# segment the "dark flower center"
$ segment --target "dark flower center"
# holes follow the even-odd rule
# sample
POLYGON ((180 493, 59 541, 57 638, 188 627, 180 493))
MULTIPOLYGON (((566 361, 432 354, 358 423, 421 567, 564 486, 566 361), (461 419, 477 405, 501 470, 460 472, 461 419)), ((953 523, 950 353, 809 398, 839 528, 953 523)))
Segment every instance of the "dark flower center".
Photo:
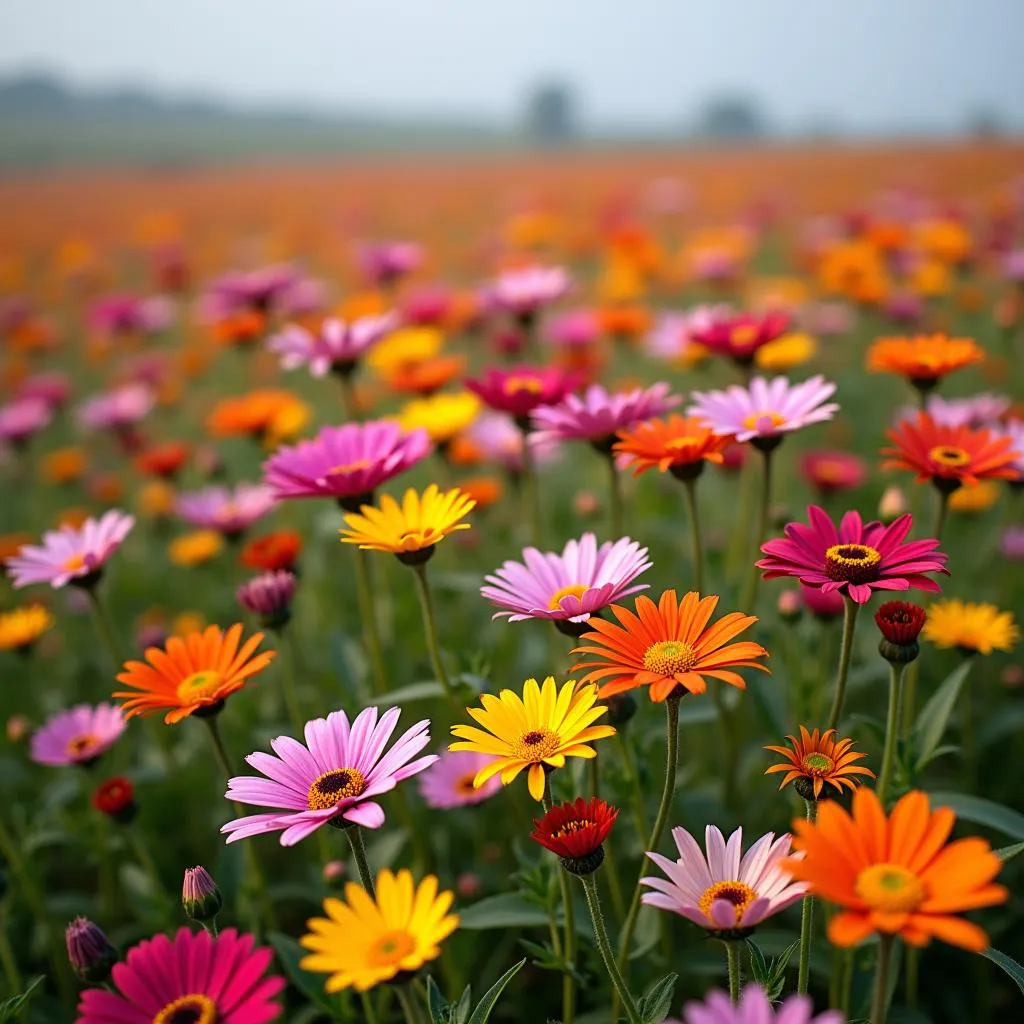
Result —
POLYGON ((829 547, 825 553, 825 573, 831 580, 859 584, 871 582, 879 578, 882 558, 880 552, 870 546, 859 544, 840 544, 829 547))
POLYGON ((310 810, 326 810, 332 808, 342 800, 359 797, 366 790, 366 781, 362 773, 354 768, 343 768, 326 772, 318 777, 309 787, 307 801, 310 810))
POLYGON ((961 468, 969 464, 971 460, 970 454, 962 448, 950 446, 936 446, 929 451, 929 459, 943 467, 952 469, 961 468))

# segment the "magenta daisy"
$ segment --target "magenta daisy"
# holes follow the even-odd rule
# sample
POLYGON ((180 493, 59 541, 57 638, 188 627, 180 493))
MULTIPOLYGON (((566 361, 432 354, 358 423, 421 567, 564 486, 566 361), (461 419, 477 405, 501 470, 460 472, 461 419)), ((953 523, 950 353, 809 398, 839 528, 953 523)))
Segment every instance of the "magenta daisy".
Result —
POLYGON ((931 592, 940 592, 940 586, 924 574, 939 572, 948 575, 946 554, 938 551, 939 541, 934 539, 905 542, 913 524, 912 515, 904 514, 888 525, 875 521, 864 524, 858 512, 850 510, 844 515, 838 527, 822 508, 811 505, 808 509, 809 525, 795 522, 787 524, 784 537, 766 542, 761 549, 766 557, 755 564, 763 570, 763 578, 793 577, 825 593, 841 592, 859 605, 866 603, 874 590, 903 591, 913 588, 931 592))
POLYGON ((97 519, 89 518, 79 527, 66 525, 57 530, 44 533, 41 545, 25 545, 4 564, 16 588, 38 583, 48 583, 56 589, 71 583, 88 588, 96 583, 104 564, 120 546, 134 525, 134 517, 117 510, 110 510, 97 519))
POLYGON ((577 625, 586 623, 591 615, 631 594, 647 588, 646 584, 633 584, 634 580, 651 566, 647 550, 627 537, 598 546, 594 533, 587 532, 578 540, 569 540, 561 553, 543 552, 529 546, 523 552, 524 563, 508 560, 496 573, 485 578, 488 585, 481 588, 481 594, 500 608, 493 617, 508 616, 512 622, 530 619, 550 619, 571 635, 578 635, 577 625))
POLYGON ((94 430, 120 430, 131 427, 145 418, 154 406, 156 399, 154 392, 146 384, 134 383, 121 386, 111 391, 93 396, 82 402, 75 412, 81 427, 94 430))
POLYGON ((493 308, 507 312, 522 320, 531 320, 542 307, 550 304, 565 295, 570 289, 571 281, 567 271, 561 267, 549 267, 536 266, 503 272, 485 289, 484 296, 486 304, 493 308))
POLYGON ((250 311, 262 314, 280 310, 284 297, 302 281, 300 273, 293 267, 287 264, 277 264, 249 271, 230 271, 213 280, 199 302, 200 318, 207 322, 215 322, 242 312, 250 311))
POLYGON ((17 447, 24 446, 32 435, 48 426, 53 417, 52 406, 40 398, 26 397, 16 399, 0 407, 0 442, 7 442, 17 447))
POLYGON ((399 708, 388 709, 379 719, 376 706, 363 710, 351 723, 343 710, 333 712, 327 717, 306 722, 305 745, 285 735, 270 742, 277 756, 264 753, 251 753, 245 760, 267 778, 242 776, 230 779, 226 797, 237 802, 278 809, 275 813, 262 813, 230 821, 220 830, 228 835, 228 842, 270 832, 282 831, 281 846, 293 846, 330 821, 378 829, 385 821, 383 809, 373 799, 395 788, 397 783, 424 770, 438 759, 434 754, 410 760, 429 743, 429 720, 420 721, 404 733, 386 754, 382 753, 400 718, 399 708))
POLYGON ((693 339, 707 349, 715 353, 727 356, 739 365, 748 366, 752 363, 757 350, 785 333, 789 325, 789 316, 784 313, 770 311, 760 315, 748 314, 735 315, 721 310, 708 322, 695 326, 692 330, 693 339))
POLYGON ((541 441, 581 440, 588 441, 600 450, 609 451, 618 431, 632 426, 642 421, 658 416, 681 403, 681 397, 670 394, 671 387, 668 383, 660 382, 646 388, 640 388, 620 393, 610 393, 600 384, 590 385, 582 395, 568 394, 559 404, 536 409, 532 416, 534 435, 541 441))
POLYGON ((844 1024, 846 1017, 842 1011, 830 1010, 815 1015, 812 999, 807 994, 794 994, 787 997, 776 1007, 763 988, 753 982, 744 987, 738 1003, 734 1004, 727 992, 713 991, 707 994, 703 1002, 688 1001, 683 1007, 683 1022, 673 1019, 667 1020, 664 1024, 844 1024))
POLYGON ((215 937, 205 930, 194 933, 183 927, 172 940, 161 933, 130 948, 124 961, 112 967, 112 982, 118 991, 96 988, 82 992, 75 1024, 267 1024, 280 1018, 281 1008, 275 999, 285 986, 284 978, 267 974, 273 955, 271 948, 256 947, 253 937, 228 928, 215 937))
POLYGON ((395 423, 385 420, 325 427, 311 440, 300 441, 297 445, 278 449, 263 465, 264 480, 280 499, 315 497, 333 497, 347 510, 356 511, 371 500, 376 488, 404 471, 427 456, 432 448, 425 430, 419 429, 406 433, 395 423))
POLYGON ((297 578, 293 572, 285 570, 273 570, 252 578, 238 588, 236 592, 236 598, 241 606, 259 616, 265 628, 279 629, 289 621, 291 604, 296 588, 297 578))
POLYGON ((490 777, 480 788, 474 788, 474 780, 479 772, 495 759, 488 755, 472 751, 447 751, 440 754, 438 760, 419 776, 418 783, 421 795, 428 806, 437 809, 446 809, 477 804, 489 798, 502 788, 501 778, 497 775, 490 777))
POLYGON ((49 371, 36 374, 23 381, 17 389, 16 398, 33 398, 42 400, 53 409, 57 409, 63 406, 71 396, 72 384, 70 379, 67 375, 57 371, 49 371))
POLYGON ((687 410, 689 415, 703 418, 718 436, 734 436, 738 442, 766 439, 779 440, 783 434, 797 430, 812 424, 829 420, 839 408, 838 404, 826 402, 836 392, 836 386, 819 375, 794 386, 784 375, 770 379, 754 377, 747 386, 732 385, 726 389, 706 392, 693 391, 694 404, 687 410))
POLYGON ((238 537, 255 522, 267 514, 277 504, 277 498, 272 488, 263 484, 239 483, 234 488, 218 485, 209 486, 199 491, 180 494, 175 503, 175 513, 192 525, 201 528, 214 529, 231 538, 238 537))
POLYGON ((556 367, 537 367, 521 365, 505 369, 489 368, 481 378, 465 380, 466 387, 478 395, 490 409, 509 414, 518 420, 524 419, 541 406, 555 404, 562 401, 579 382, 576 376, 556 367))
POLYGON ((665 878, 653 876, 641 878, 641 883, 650 889, 642 897, 642 903, 681 915, 711 932, 734 933, 750 929, 801 899, 808 887, 807 883, 792 881, 790 874, 778 863, 790 854, 791 835, 785 834, 776 839, 772 832, 757 840, 746 853, 742 854, 742 828, 736 828, 727 842, 718 827, 707 825, 705 833, 706 856, 692 835, 681 827, 673 828, 672 835, 680 855, 675 861, 655 852, 645 854, 666 874, 665 878))
POLYGON ((88 765, 96 760, 115 743, 127 726, 119 707, 108 703, 96 705, 81 704, 53 715, 32 735, 30 755, 35 763, 58 767, 75 764, 88 765))
POLYGON ((342 375, 352 372, 363 355, 375 344, 396 328, 399 320, 394 313, 384 315, 362 317, 349 322, 332 318, 324 320, 318 331, 314 333, 297 324, 290 324, 267 341, 269 350, 281 356, 280 364, 283 370, 292 370, 306 365, 313 377, 320 378, 332 371, 342 375))
POLYGON ((130 294, 122 293, 109 295, 94 303, 89 312, 89 323, 97 330, 110 335, 152 335, 164 330, 170 325, 174 314, 174 304, 163 295, 143 298, 130 294))

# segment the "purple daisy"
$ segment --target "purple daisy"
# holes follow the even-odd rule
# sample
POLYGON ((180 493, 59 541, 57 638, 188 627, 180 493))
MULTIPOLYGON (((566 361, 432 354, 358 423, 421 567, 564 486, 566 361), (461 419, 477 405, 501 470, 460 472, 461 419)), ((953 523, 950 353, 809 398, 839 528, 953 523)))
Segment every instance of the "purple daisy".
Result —
POLYGON ((74 764, 89 764, 97 759, 116 742, 126 727, 121 709, 113 704, 104 703, 94 706, 82 704, 55 714, 32 735, 30 755, 35 763, 58 767, 74 764))
POLYGON ((487 799, 502 788, 501 778, 495 774, 480 787, 475 789, 473 784, 478 772, 494 760, 492 756, 472 751, 446 751, 439 756, 438 760, 419 776, 418 782, 421 795, 429 807, 437 809, 446 809, 477 804, 487 799))
POLYGON ((18 398, 0 407, 0 441, 5 441, 17 446, 24 446, 32 435, 48 426, 52 419, 53 413, 51 406, 41 398, 18 398))
POLYGON ((427 456, 432 448, 425 430, 419 429, 406 433, 395 423, 388 421, 370 421, 323 428, 312 440, 300 441, 297 445, 278 449, 263 465, 264 480, 278 498, 333 497, 354 511, 369 499, 376 488, 404 471, 427 456))
POLYGON ((58 530, 44 532, 41 545, 24 545, 17 554, 6 561, 5 567, 16 588, 38 583, 48 583, 57 589, 73 581, 86 587, 94 582, 103 565, 120 546, 134 525, 134 517, 117 510, 110 510, 97 519, 89 518, 78 528, 66 524, 58 530))
POLYGON ((382 808, 372 799, 395 788, 397 783, 424 770, 438 759, 434 754, 410 760, 429 743, 429 720, 422 720, 404 733, 386 754, 382 754, 401 716, 398 708, 389 709, 379 719, 376 706, 363 711, 350 723, 345 711, 334 711, 327 717, 306 722, 305 733, 306 745, 284 735, 270 742, 277 757, 264 753, 251 753, 245 760, 267 778, 241 777, 230 778, 226 798, 239 802, 278 809, 276 813, 255 814, 229 822, 220 829, 229 836, 227 842, 281 830, 281 846, 293 846, 330 821, 339 819, 368 828, 379 828, 385 820, 382 808))
POLYGON ((713 991, 707 994, 703 1002, 688 1001, 683 1007, 683 1022, 674 1019, 666 1020, 664 1024, 843 1024, 845 1017, 841 1011, 831 1010, 815 1015, 811 998, 805 994, 792 994, 775 1007, 760 985, 752 983, 744 987, 738 1003, 734 1005, 727 992, 713 991))
POLYGON ((524 564, 509 560, 493 575, 485 578, 489 585, 481 588, 481 594, 500 608, 493 617, 508 616, 512 622, 536 618, 558 622, 585 623, 594 614, 615 601, 647 588, 646 584, 631 585, 638 576, 651 567, 647 550, 627 537, 598 546, 594 533, 587 532, 578 540, 569 540, 561 553, 543 552, 529 546, 523 552, 524 564))
POLYGON ((267 348, 281 356, 280 365, 285 370, 293 370, 305 364, 313 377, 320 378, 332 370, 339 373, 350 372, 369 349, 397 327, 398 320, 394 312, 385 315, 362 317, 348 323, 339 319, 326 319, 315 334, 296 324, 289 324, 278 334, 269 339, 267 348))
POLYGON ((722 436, 734 436, 739 443, 759 438, 778 439, 780 435, 797 430, 812 424, 829 420, 839 408, 838 404, 825 401, 835 393, 837 386, 818 375, 794 386, 784 375, 770 379, 754 377, 747 386, 731 385, 727 389, 707 392, 693 391, 694 404, 687 410, 689 415, 703 418, 715 434, 722 436))
POLYGON ((155 394, 151 388, 141 383, 132 383, 101 394, 95 395, 85 400, 78 406, 76 413, 79 423, 87 429, 99 430, 103 429, 120 430, 132 426, 145 418, 154 406, 156 399, 155 394))
POLYGON ((195 527, 214 529, 229 537, 238 537, 250 526, 269 512, 278 503, 273 489, 263 484, 239 483, 234 488, 218 485, 209 486, 198 491, 180 494, 175 503, 175 513, 195 527))

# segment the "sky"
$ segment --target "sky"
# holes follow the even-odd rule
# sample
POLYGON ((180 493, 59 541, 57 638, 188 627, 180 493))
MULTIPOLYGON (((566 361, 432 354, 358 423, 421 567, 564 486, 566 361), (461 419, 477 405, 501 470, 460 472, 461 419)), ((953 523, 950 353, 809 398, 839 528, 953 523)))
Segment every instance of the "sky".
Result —
POLYGON ((551 78, 570 82, 576 93, 581 120, 590 127, 666 127, 688 123, 710 94, 756 95, 765 115, 777 129, 796 131, 827 121, 852 132, 955 129, 976 111, 994 112, 1002 122, 1024 130, 1024 0, 513 0, 179 0, 163 5, 137 0, 0 0, 0 76, 27 71, 50 70, 82 86, 144 85, 168 95, 203 95, 253 107, 283 104, 382 114, 466 116, 509 121, 517 116, 532 85, 551 78))

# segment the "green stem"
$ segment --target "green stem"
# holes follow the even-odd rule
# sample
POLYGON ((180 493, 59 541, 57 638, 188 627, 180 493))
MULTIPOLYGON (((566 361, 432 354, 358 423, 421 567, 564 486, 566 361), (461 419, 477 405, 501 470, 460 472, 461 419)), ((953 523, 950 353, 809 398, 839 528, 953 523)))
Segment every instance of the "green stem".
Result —
POLYGON ((363 630, 363 638, 370 662, 374 693, 380 695, 385 694, 388 688, 386 667, 378 624, 371 580, 370 553, 360 548, 356 552, 356 582, 357 598, 363 630))
POLYGON ((423 626, 429 654, 434 672, 446 695, 458 712, 462 712, 462 708, 445 669, 441 656, 437 636, 436 623, 425 562, 413 566, 421 607, 423 626))
POLYGON ((11 995, 22 992, 22 982, 21 978, 7 932, 7 914, 3 912, 0 916, 0 959, 11 995))
MULTIPOLYGON (((808 989, 813 928, 814 897, 809 893, 803 897, 802 905, 799 960, 797 989, 797 993, 807 993, 808 989)), ((816 820, 817 814, 817 802, 813 800, 805 800, 807 821, 813 824, 816 820)))
POLYGON ((616 540, 624 536, 624 506, 621 476, 617 469, 614 454, 609 452, 606 457, 609 474, 610 520, 611 539, 616 540))
POLYGON ((887 1019, 890 993, 889 988, 889 977, 894 940, 893 936, 880 932, 878 944, 878 954, 869 1020, 869 1024, 884 1024, 887 1019))
POLYGON ((620 728, 617 733, 617 737, 622 755, 622 762, 632 790, 632 803, 635 823, 639 840, 643 843, 649 834, 649 828, 644 808, 644 795, 640 779, 634 751, 629 737, 624 729, 620 728))
POLYGON ((120 648, 113 625, 105 607, 99 596, 97 587, 89 587, 84 590, 88 598, 93 612, 93 616, 100 639, 114 667, 115 671, 119 671, 123 663, 120 648))
POLYGON ((374 881, 369 866, 361 827, 356 825, 350 827, 345 830, 348 837, 360 882, 370 897, 375 900, 376 896, 374 881))
POLYGON ((852 986, 854 970, 855 951, 851 948, 841 951, 841 959, 839 985, 839 1008, 845 1017, 849 1016, 852 999, 852 986))
POLYGON ((721 732, 723 803, 728 808, 734 807, 736 801, 737 775, 739 759, 736 747, 736 726, 725 700, 725 686, 716 685, 711 688, 712 699, 716 709, 721 732))
POLYGON ((833 702, 826 729, 837 729, 844 703, 847 681, 853 646, 853 640, 857 616, 861 606, 844 594, 844 621, 839 663, 833 702))
POLYGON ((339 375, 341 390, 341 402, 346 420, 355 422, 359 419, 359 406, 353 374, 349 373, 343 373, 339 375))
POLYGON ((301 742, 303 736, 305 719, 302 710, 298 695, 295 665, 295 655, 293 642, 282 628, 277 633, 282 651, 282 674, 285 703, 295 737, 301 742))
POLYGON ((597 885, 593 874, 580 877, 594 929, 595 940, 603 963, 625 1011, 629 1024, 641 1024, 642 1019, 614 958, 600 904, 597 885))
MULTIPOLYGON (((231 779, 235 774, 228 756, 219 727, 218 718, 216 714, 201 719, 206 726, 210 735, 216 760, 227 781, 231 779)), ((235 807, 240 816, 244 813, 240 805, 236 803, 235 807)))
POLYGON ((741 943, 735 941, 727 940, 725 941, 729 994, 733 1005, 737 1005, 740 997, 741 976, 739 948, 741 943))
POLYGON ((918 1005, 919 971, 921 952, 920 948, 907 945, 906 953, 905 1001, 908 1008, 916 1010, 918 1005))
POLYGON ((902 687, 906 666, 902 664, 890 663, 890 681, 886 731, 881 768, 875 792, 884 808, 891 781, 894 763, 897 735, 899 731, 899 713, 902 702, 902 687))
POLYGON ((525 517, 530 526, 530 541, 533 546, 539 547, 541 535, 541 517, 539 484, 536 465, 529 442, 529 429, 522 429, 522 487, 523 497, 527 507, 525 517))
POLYGON ((395 985, 393 987, 406 1020, 407 1024, 423 1024, 423 1018, 420 1012, 418 1005, 405 985, 395 985))
MULTIPOLYGON (((560 866, 557 870, 559 887, 564 916, 564 928, 562 950, 562 957, 569 969, 563 974, 562 983, 562 1024, 572 1024, 575 1012, 575 979, 571 971, 574 966, 575 950, 575 932, 574 911, 569 884, 568 872, 560 866)), ((545 814, 551 811, 552 805, 549 786, 545 785, 545 789, 542 798, 542 804, 545 814)))
POLYGON ((741 596, 739 607, 750 613, 755 605, 761 572, 756 563, 767 532, 772 485, 772 450, 762 450, 762 484, 757 525, 753 540, 748 567, 748 572, 741 596))
POLYGON ((949 496, 945 491, 937 490, 938 501, 932 534, 931 537, 940 541, 948 512, 949 496))
POLYGON ((694 589, 699 593, 703 593, 703 579, 704 575, 702 539, 696 495, 696 478, 689 478, 684 481, 684 492, 690 525, 690 531, 692 566, 694 589))
POLYGON ((901 712, 902 720, 901 734, 904 739, 908 737, 912 729, 916 715, 916 685, 919 672, 919 662, 915 661, 909 665, 904 675, 903 685, 902 706, 901 712))
POLYGON ((371 996, 369 992, 360 993, 360 998, 365 1018, 366 1024, 377 1024, 378 1019, 376 1014, 371 996))

